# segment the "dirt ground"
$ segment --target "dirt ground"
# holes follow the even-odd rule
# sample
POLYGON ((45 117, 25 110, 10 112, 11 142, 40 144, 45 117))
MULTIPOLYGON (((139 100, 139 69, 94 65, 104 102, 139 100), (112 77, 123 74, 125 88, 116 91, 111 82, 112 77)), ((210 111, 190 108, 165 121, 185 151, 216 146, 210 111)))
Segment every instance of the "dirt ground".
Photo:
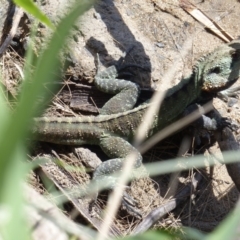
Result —
MULTIPOLYGON (((180 7, 178 0, 104 0, 97 3, 76 23, 73 33, 68 42, 70 64, 65 75, 65 88, 54 97, 53 103, 45 113, 46 115, 65 116, 73 116, 80 113, 89 114, 96 114, 96 109, 92 102, 87 102, 85 94, 98 94, 87 88, 92 85, 96 71, 96 54, 98 53, 103 68, 116 63, 130 48, 134 47, 127 58, 126 62, 139 64, 151 71, 136 71, 133 81, 138 82, 143 91, 156 90, 163 91, 174 85, 185 76, 189 74, 197 59, 224 43, 220 38, 207 29, 180 7), (170 79, 165 77, 169 71, 174 71, 174 77, 170 79), (77 102, 79 91, 84 96, 84 100, 77 102), (83 84, 88 86, 82 89, 76 88, 76 84, 83 84), (188 40, 188 52, 184 51, 188 40)), ((193 227, 206 232, 212 231, 227 215, 233 208, 238 198, 239 194, 227 172, 225 165, 218 162, 213 168, 202 169, 203 180, 194 200, 188 199, 172 212, 155 224, 154 228, 165 227, 174 228, 182 225, 193 227)), ((190 0, 194 5, 212 19, 235 39, 239 36, 240 30, 240 3, 235 0, 190 0)), ((171 176, 167 175, 152 179, 147 177, 138 179, 132 183, 131 195, 137 199, 139 208, 145 217, 150 211, 168 200, 171 196, 167 195, 171 176)), ((9 95, 16 96, 20 80, 20 67, 22 70, 23 62, 22 57, 24 53, 23 47, 27 36, 30 23, 26 23, 29 16, 24 16, 15 38, 19 45, 10 47, 1 59, 1 63, 4 68, 3 76, 5 86, 9 95)), ((144 161, 148 162, 177 157, 183 134, 169 138, 144 155, 144 161)), ((33 156, 41 154, 49 154, 49 149, 54 149, 64 162, 76 166, 83 166, 72 152, 73 149, 43 144, 33 151, 33 156)), ((54 1, 46 1, 41 7, 46 14, 54 21, 58 21, 58 14, 63 14, 70 1, 54 1), (52 11, 58 7, 65 10, 52 11)), ((121 233, 130 233, 141 220, 135 219, 129 216, 124 211, 120 211, 115 223, 121 233)), ((223 115, 239 122, 239 101, 232 106, 216 99, 214 105, 223 115)), ((50 163, 42 169, 53 176, 57 174, 61 180, 60 189, 72 185, 66 173, 62 173, 55 165, 50 163)), ((89 174, 70 173, 74 176, 74 185, 88 182, 90 178, 89 174)), ((192 171, 181 173, 179 186, 172 196, 181 189, 189 179, 192 171)), ((39 191, 44 191, 36 172, 31 184, 39 191)), ((38 35, 42 43, 49 31, 40 26, 38 35)), ((103 208, 107 198, 102 194, 99 200, 99 209, 103 208)), ((103 103, 106 97, 97 96, 95 101, 98 107, 103 103)), ((91 148, 92 152, 96 151, 101 160, 106 158, 98 148, 91 148)), ((211 151, 218 152, 218 147, 214 146, 211 151)), ((189 153, 183 153, 187 158, 189 153)), ((57 179, 52 179, 55 184, 57 179)), ((90 153, 86 153, 89 158, 90 153)))

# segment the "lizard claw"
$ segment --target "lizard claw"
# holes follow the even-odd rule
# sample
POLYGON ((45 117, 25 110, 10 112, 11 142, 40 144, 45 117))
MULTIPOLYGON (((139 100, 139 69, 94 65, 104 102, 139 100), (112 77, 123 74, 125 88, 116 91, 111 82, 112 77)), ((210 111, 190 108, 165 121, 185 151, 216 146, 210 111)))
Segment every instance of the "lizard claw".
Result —
POLYGON ((237 87, 233 88, 230 88, 217 93, 217 96, 222 100, 225 102, 228 102, 229 97, 237 98, 238 99, 239 97, 238 92, 239 94, 240 86, 237 87))
POLYGON ((142 219, 142 214, 137 210, 136 205, 137 202, 131 197, 128 193, 124 192, 122 200, 122 208, 128 212, 128 214, 136 218, 141 219, 142 219))
MULTIPOLYGON (((121 208, 125 210, 126 210, 128 214, 138 219, 142 219, 142 215, 137 209, 136 204, 137 204, 136 200, 133 199, 125 190, 122 197, 121 208)), ((97 200, 97 195, 99 194, 97 194, 90 200, 89 207, 89 212, 92 213, 97 200)))
POLYGON ((123 197, 124 201, 126 201, 129 205, 134 206, 136 206, 137 202, 138 201, 134 200, 126 191, 123 193, 123 197))
POLYGON ((238 130, 239 127, 240 126, 235 123, 233 123, 231 119, 224 117, 223 117, 217 121, 217 129, 220 130, 221 130, 226 127, 230 128, 233 132, 234 131, 238 130))

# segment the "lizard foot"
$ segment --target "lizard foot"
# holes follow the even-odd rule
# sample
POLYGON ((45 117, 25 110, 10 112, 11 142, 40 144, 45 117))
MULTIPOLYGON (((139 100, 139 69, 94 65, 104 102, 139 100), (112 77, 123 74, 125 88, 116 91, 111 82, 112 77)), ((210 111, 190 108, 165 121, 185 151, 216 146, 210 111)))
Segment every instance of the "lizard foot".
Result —
MULTIPOLYGON (((142 215, 136 207, 137 203, 129 194, 124 191, 121 203, 121 208, 127 212, 130 215, 138 219, 142 219, 142 215)), ((92 213, 95 205, 97 201, 97 195, 99 194, 96 194, 92 199, 89 204, 89 212, 92 213)), ((127 189, 127 186, 126 187, 127 189)))
POLYGON ((239 129, 239 125, 235 123, 233 123, 231 119, 225 117, 221 117, 221 118, 216 120, 217 122, 217 130, 221 130, 226 127, 230 128, 233 131, 237 131, 239 129))
POLYGON ((239 94, 240 86, 234 88, 230 88, 217 93, 218 98, 219 98, 225 102, 228 102, 229 98, 232 97, 237 99, 239 98, 239 94))
POLYGON ((128 214, 136 218, 141 219, 142 219, 142 215, 139 211, 136 206, 137 203, 128 193, 124 192, 122 200, 122 209, 126 210, 128 214))

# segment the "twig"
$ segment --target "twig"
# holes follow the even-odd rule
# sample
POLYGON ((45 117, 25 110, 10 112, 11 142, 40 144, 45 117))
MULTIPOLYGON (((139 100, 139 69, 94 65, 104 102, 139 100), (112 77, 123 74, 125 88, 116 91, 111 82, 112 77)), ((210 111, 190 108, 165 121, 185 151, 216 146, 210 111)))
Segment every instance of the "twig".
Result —
POLYGON ((15 9, 15 13, 14 13, 12 26, 10 31, 8 35, 0 47, 0 58, 6 50, 13 38, 16 33, 21 17, 22 19, 23 14, 23 10, 17 7, 15 9))
POLYGON ((220 38, 226 42, 229 42, 233 40, 234 39, 232 36, 213 20, 203 12, 197 8, 194 4, 191 3, 187 0, 180 0, 179 5, 181 7, 187 12, 191 15, 197 20, 214 33, 220 38))
MULTIPOLYGON (((233 150, 238 151, 240 150, 240 146, 238 142, 236 140, 233 134, 232 130, 231 130, 227 127, 225 127, 222 131, 220 135, 219 133, 216 137, 220 148, 222 152, 224 151, 228 151, 233 150)), ((235 163, 226 164, 226 166, 228 173, 232 179, 235 184, 235 185, 239 192, 240 192, 240 162, 240 158, 239 154, 236 154, 237 158, 236 161, 239 161, 235 163)), ((223 153, 223 157, 224 159, 224 155, 223 153)))
POLYGON ((176 195, 177 196, 166 203, 150 212, 137 227, 133 232, 133 236, 144 232, 147 230, 155 223, 163 217, 168 213, 174 209, 184 200, 189 196, 190 196, 192 192, 192 187, 195 191, 197 187, 202 178, 202 175, 198 172, 196 172, 193 177, 191 183, 184 187, 180 193, 176 195))
POLYGON ((68 239, 67 233, 77 236, 84 240, 88 240, 95 239, 96 232, 85 227, 76 224, 67 217, 54 205, 48 200, 35 191, 34 189, 26 185, 24 187, 25 192, 25 196, 28 204, 26 206, 27 212, 31 225, 33 226, 32 233, 34 235, 34 239, 42 239, 45 237, 53 239, 68 239))

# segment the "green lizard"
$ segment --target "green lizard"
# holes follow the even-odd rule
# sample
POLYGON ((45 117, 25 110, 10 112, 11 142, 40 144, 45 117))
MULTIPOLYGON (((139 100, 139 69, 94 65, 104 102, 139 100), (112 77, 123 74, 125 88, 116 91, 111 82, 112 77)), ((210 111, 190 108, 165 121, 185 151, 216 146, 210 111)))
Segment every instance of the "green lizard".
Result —
MULTIPOLYGON (((95 78, 95 86, 101 91, 112 94, 116 94, 101 108, 99 116, 69 117, 49 117, 35 118, 34 123, 33 132, 37 137, 41 141, 49 142, 59 144, 73 145, 92 144, 99 145, 102 149, 111 159, 104 162, 98 167, 94 173, 94 180, 98 179, 121 169, 126 156, 132 151, 136 152, 137 156, 134 167, 136 168, 140 166, 142 161, 142 156, 130 143, 133 139, 136 130, 143 120, 143 116, 150 103, 146 102, 139 106, 134 108, 140 91, 138 85, 129 81, 117 79, 118 73, 116 66, 112 66, 103 71, 98 71, 95 78)), ((152 125, 146 134, 147 138, 151 136, 171 123, 178 119, 188 106, 204 97, 213 98, 218 92, 228 88, 238 79, 240 68, 240 42, 237 41, 221 46, 206 56, 200 59, 193 69, 192 75, 184 79, 177 85, 168 90, 160 108, 159 113, 155 115, 152 125)), ((218 127, 216 122, 212 121, 209 125, 209 129, 215 129, 218 127)))

